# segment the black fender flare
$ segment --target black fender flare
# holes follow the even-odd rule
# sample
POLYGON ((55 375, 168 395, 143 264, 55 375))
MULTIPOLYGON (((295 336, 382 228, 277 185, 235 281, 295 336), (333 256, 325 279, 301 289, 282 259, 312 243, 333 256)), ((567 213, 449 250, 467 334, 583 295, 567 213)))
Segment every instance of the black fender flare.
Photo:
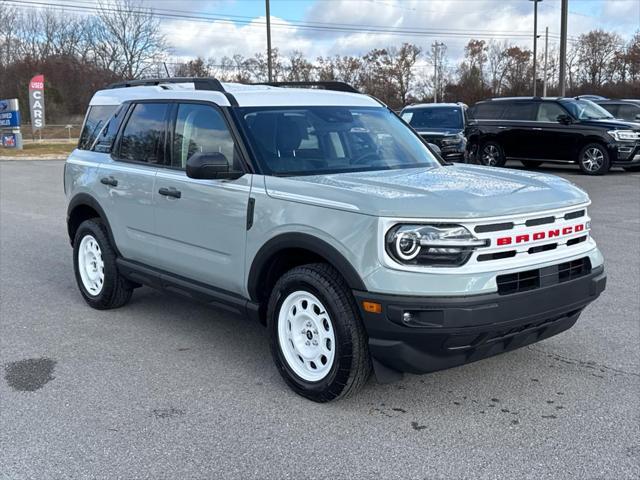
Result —
POLYGON ((248 278, 248 291, 251 299, 255 301, 259 298, 258 292, 260 279, 264 268, 273 257, 280 251, 291 248, 303 249, 308 250, 322 257, 338 271, 343 277, 351 289, 362 291, 368 291, 360 276, 352 265, 335 247, 313 235, 302 233, 285 233, 272 238, 259 249, 252 262, 248 278))
POLYGON ((112 232, 108 219, 103 209, 95 198, 89 194, 85 193, 79 193, 74 195, 69 202, 67 209, 67 229, 70 241, 73 246, 73 236, 72 236, 70 219, 73 212, 77 207, 87 206, 96 211, 99 215, 107 230, 109 239, 111 245, 120 257, 112 232))

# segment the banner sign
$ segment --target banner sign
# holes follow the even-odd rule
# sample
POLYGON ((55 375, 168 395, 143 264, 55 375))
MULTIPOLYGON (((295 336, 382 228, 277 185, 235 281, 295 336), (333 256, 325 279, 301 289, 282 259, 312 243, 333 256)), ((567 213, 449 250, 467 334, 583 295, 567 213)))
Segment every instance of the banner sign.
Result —
POLYGON ((5 128, 16 128, 20 126, 20 119, 19 108, 17 99, 8 99, 6 100, 0 100, 0 129, 5 128))
POLYGON ((45 125, 44 89, 44 75, 36 75, 30 80, 29 87, 29 98, 31 118, 32 128, 34 132, 42 129, 45 125))

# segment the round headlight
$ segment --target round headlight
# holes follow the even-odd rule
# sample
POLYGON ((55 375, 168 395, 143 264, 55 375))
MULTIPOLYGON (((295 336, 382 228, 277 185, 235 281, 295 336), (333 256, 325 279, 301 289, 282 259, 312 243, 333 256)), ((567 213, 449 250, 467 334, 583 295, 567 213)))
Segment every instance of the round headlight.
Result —
POLYGON ((420 251, 419 235, 415 232, 409 231, 407 232, 400 232, 396 235, 395 244, 397 256, 404 260, 412 260, 417 257, 420 251))

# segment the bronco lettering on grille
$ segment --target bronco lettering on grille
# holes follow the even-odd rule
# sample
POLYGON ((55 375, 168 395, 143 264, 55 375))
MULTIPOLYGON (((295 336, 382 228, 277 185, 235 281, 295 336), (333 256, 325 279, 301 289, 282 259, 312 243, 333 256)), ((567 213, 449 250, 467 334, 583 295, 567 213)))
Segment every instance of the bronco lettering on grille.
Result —
POLYGON ((586 224, 579 224, 577 225, 564 227, 561 229, 554 229, 543 231, 539 231, 532 233, 521 234, 511 237, 499 237, 496 242, 498 246, 502 246, 514 244, 525 243, 532 241, 545 240, 543 239, 558 237, 562 235, 568 235, 572 233, 578 233, 584 231, 586 227, 586 224))

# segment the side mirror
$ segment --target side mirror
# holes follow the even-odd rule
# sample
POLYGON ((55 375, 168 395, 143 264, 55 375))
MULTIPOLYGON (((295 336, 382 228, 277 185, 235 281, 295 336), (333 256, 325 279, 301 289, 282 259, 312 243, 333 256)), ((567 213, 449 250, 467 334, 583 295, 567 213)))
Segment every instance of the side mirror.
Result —
POLYGON ((573 123, 573 119, 569 115, 563 114, 557 116, 557 121, 562 124, 566 124, 565 125, 573 123))
POLYGON ((439 155, 441 155, 441 149, 436 145, 432 143, 428 143, 429 147, 439 155))
POLYGON ((637 114, 635 117, 635 121, 638 122, 640 122, 640 114, 637 114))
POLYGON ((186 171, 188 177, 196 179, 235 179, 240 177, 244 173, 238 172, 230 171, 228 161, 225 155, 217 152, 207 153, 198 152, 193 155, 187 160, 186 171))

